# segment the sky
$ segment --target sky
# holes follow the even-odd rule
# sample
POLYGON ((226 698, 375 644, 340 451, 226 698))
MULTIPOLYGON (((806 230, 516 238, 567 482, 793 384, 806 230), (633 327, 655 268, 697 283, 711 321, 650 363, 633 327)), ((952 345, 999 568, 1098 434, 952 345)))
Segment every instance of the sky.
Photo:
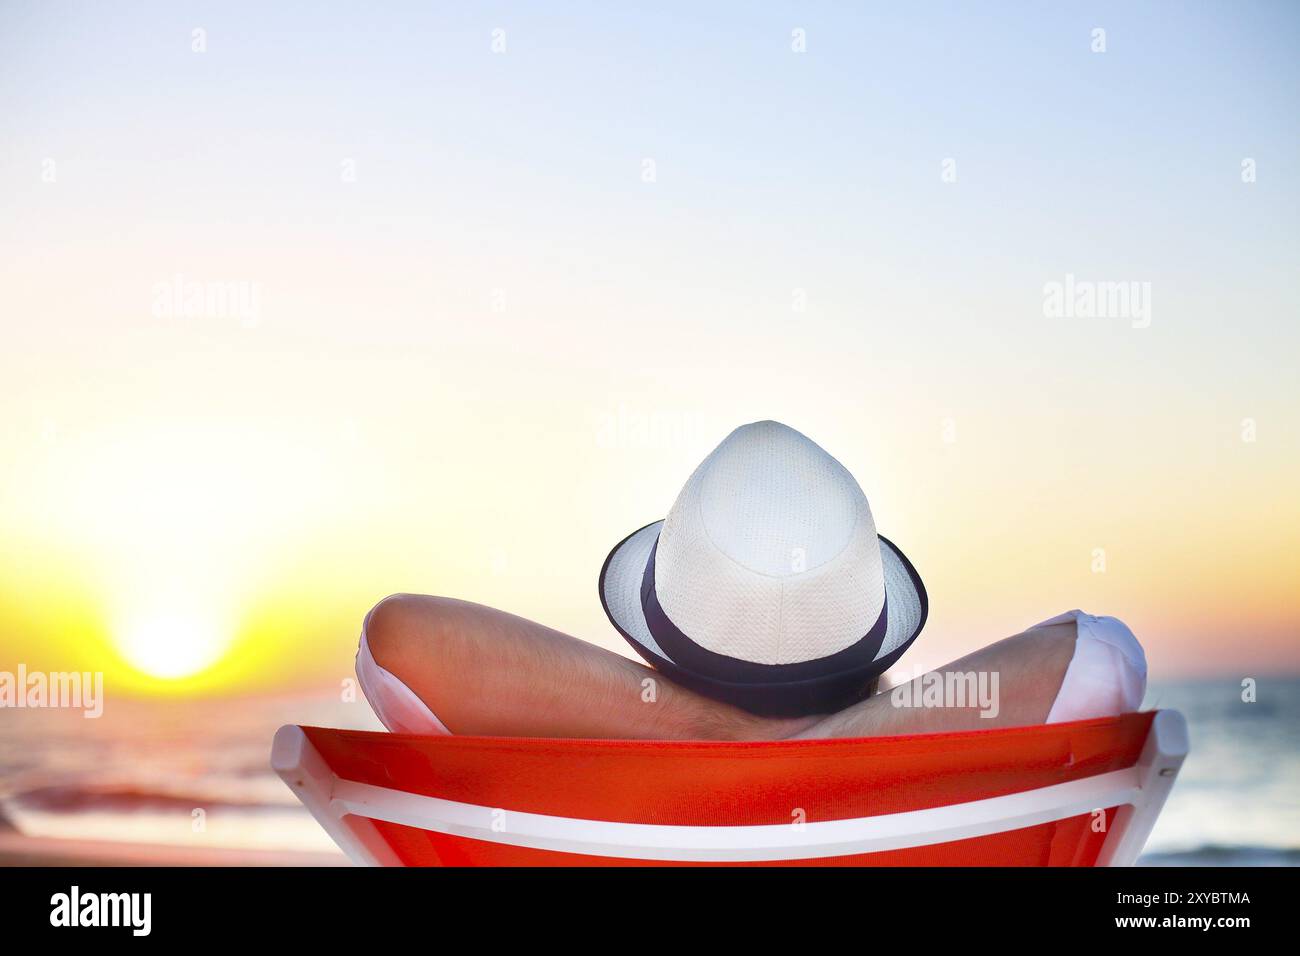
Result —
POLYGON ((204 694, 334 686, 349 675, 362 615, 388 592, 442 593, 495 605, 627 654, 598 604, 595 579, 607 551, 628 532, 664 515, 692 468, 736 425, 771 417, 801 429, 843 462, 865 487, 879 529, 912 558, 930 590, 931 620, 900 667, 931 667, 1073 607, 1122 617, 1145 642, 1153 678, 1300 672, 1299 428, 1300 10, 1293 3, 1014 4, 602 4, 86 3, 7 1, 0 18, 0 668, 104 670, 120 692, 204 694), (1090 310, 1083 295, 1123 287, 1130 300, 1090 310), (1052 290, 1069 290, 1070 309, 1052 307, 1052 290))

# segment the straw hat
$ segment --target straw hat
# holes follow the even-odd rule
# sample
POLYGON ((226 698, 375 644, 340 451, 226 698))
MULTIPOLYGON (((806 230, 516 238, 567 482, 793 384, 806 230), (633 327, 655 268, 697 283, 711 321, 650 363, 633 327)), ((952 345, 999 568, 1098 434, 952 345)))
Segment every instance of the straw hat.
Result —
POLYGON ((826 712, 851 703, 906 650, 925 624, 928 605, 925 589, 912 564, 892 542, 878 535, 867 498, 852 475, 820 446, 787 425, 765 420, 737 428, 702 462, 683 487, 666 519, 643 527, 620 542, 606 558, 598 584, 603 605, 614 626, 648 662, 683 684, 763 714, 826 712))

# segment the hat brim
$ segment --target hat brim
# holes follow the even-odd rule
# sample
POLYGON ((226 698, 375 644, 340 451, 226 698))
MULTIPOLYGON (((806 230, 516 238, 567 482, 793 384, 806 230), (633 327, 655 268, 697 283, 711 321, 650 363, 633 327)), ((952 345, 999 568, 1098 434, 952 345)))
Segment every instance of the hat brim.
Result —
MULTIPOLYGON (((724 681, 694 673, 676 662, 656 643, 647 623, 639 594, 647 562, 664 522, 659 520, 635 531, 616 545, 604 562, 598 585, 602 604, 612 624, 640 656, 667 675, 707 693, 726 699, 752 710, 771 712, 794 712, 804 708, 796 700, 815 706, 821 694, 816 681, 758 684, 724 681)), ((923 583, 910 561, 891 541, 879 535, 886 594, 887 626, 878 651, 871 664, 850 676, 865 683, 892 665, 915 639, 928 617, 928 599, 923 583)))

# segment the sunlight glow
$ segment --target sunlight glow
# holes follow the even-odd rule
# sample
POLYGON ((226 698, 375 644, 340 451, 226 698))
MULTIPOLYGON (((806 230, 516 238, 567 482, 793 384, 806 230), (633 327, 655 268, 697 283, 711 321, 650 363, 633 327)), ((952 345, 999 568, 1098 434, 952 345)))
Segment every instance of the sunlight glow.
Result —
POLYGON ((120 651, 130 664, 146 674, 163 679, 178 679, 196 674, 218 661, 229 644, 229 637, 222 633, 211 618, 199 612, 176 608, 162 608, 149 611, 126 624, 117 639, 120 651))
MULTIPOLYGON (((64 435, 9 484, 13 494, 0 502, 0 524, 20 546, 12 549, 27 564, 45 569, 26 589, 57 574, 69 590, 87 593, 86 607, 67 609, 79 623, 65 633, 77 649, 70 666, 106 670, 112 686, 142 693, 174 694, 229 686, 262 665, 268 628, 278 642, 284 634, 284 619, 269 611, 263 584, 280 568, 301 566, 301 541, 328 516, 337 523, 344 509, 335 479, 346 474, 346 463, 326 463, 309 447, 300 446, 291 427, 263 421, 256 427, 233 422, 162 420, 112 424, 64 435), (254 619, 262 639, 253 641, 254 619)), ((70 599, 57 590, 49 596, 55 607, 65 607, 70 599)), ((16 582, 7 563, 0 560, 0 578, 16 582)))

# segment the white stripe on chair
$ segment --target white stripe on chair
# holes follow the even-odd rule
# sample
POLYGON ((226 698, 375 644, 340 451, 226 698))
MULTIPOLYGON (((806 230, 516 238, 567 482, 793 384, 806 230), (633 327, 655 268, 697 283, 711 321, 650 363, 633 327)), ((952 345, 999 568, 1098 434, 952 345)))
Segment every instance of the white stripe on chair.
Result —
POLYGON ((722 826, 652 825, 544 815, 451 801, 344 780, 336 782, 330 809, 339 816, 351 814, 457 836, 517 846, 579 854, 645 860, 725 862, 772 861, 832 857, 929 845, 1018 829, 1136 802, 1140 792, 1137 768, 1126 769, 1033 790, 947 806, 868 817, 772 825, 722 826))

